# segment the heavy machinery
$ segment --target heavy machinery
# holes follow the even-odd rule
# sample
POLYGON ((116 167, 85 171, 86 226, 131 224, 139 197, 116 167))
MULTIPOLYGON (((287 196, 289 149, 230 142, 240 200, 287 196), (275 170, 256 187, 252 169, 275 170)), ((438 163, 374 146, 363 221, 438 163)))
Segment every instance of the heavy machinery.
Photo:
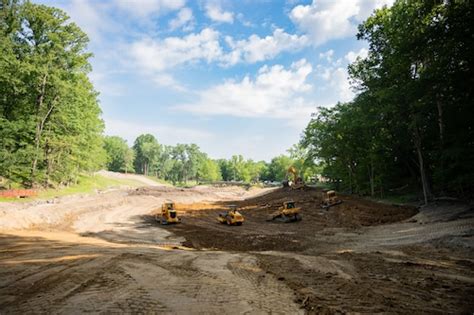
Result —
POLYGON ((244 217, 241 213, 237 211, 237 206, 235 205, 229 205, 229 211, 223 213, 219 213, 217 219, 220 223, 230 225, 237 225, 241 226, 244 221, 244 217))
POLYGON ((158 221, 163 225, 180 223, 181 221, 179 217, 177 216, 177 212, 175 208, 175 204, 172 202, 166 202, 162 205, 161 214, 156 214, 155 219, 158 221))
POLYGON ((298 172, 296 168, 292 166, 290 166, 287 171, 286 178, 282 183, 284 188, 285 187, 290 187, 293 189, 301 189, 305 187, 305 184, 302 178, 298 176, 298 172), (290 173, 292 175, 293 179, 289 181, 289 177, 290 173))
POLYGON ((329 209, 331 207, 342 203, 342 200, 338 199, 336 192, 333 190, 324 190, 322 193, 322 195, 321 208, 325 209, 329 209))
POLYGON ((283 205, 279 208, 277 212, 273 213, 267 220, 268 221, 274 221, 287 223, 301 221, 302 217, 300 213, 301 208, 297 207, 296 208, 295 202, 290 200, 290 201, 283 202, 283 205))

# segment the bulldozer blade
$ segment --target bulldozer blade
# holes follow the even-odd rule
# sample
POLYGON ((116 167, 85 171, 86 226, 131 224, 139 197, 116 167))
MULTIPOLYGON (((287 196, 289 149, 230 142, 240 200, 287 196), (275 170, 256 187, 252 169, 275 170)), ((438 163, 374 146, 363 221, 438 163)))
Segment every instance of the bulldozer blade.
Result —
POLYGON ((326 210, 330 208, 331 207, 341 204, 343 202, 340 200, 332 204, 328 205, 321 205, 322 210, 323 209, 327 209, 326 210))

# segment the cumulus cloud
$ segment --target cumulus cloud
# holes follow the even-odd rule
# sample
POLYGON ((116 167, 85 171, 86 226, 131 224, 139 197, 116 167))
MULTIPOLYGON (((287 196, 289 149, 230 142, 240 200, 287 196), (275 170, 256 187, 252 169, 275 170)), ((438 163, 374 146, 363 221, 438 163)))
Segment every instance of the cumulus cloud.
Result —
POLYGON ((141 134, 149 133, 156 136, 159 140, 163 139, 167 142, 164 144, 188 143, 194 143, 206 140, 210 140, 214 137, 213 134, 203 130, 173 125, 168 125, 161 123, 148 124, 141 122, 134 122, 127 120, 121 120, 105 118, 105 133, 108 135, 119 135, 127 140, 129 144, 133 144, 133 141, 141 134))
POLYGON ((331 49, 327 51, 319 54, 319 58, 324 59, 325 59, 329 62, 333 61, 332 60, 332 58, 334 54, 334 50, 332 49, 331 49))
POLYGON ((125 11, 129 14, 133 16, 141 18, 159 14, 167 13, 168 12, 178 10, 185 6, 185 0, 115 0, 116 5, 120 10, 125 11))
POLYGON ((304 94, 311 90, 312 86, 306 82, 308 76, 312 71, 312 66, 305 59, 301 59, 286 69, 281 65, 275 65, 270 67, 266 65, 260 68, 255 80, 248 76, 239 81, 227 81, 209 88, 198 93, 198 98, 196 102, 177 106, 177 108, 186 111, 207 115, 227 115, 243 117, 262 117, 285 118, 289 120, 298 121, 302 119, 307 120, 310 113, 315 109, 304 99, 304 94))
POLYGON ((183 28, 184 31, 190 30, 193 28, 193 24, 194 18, 192 10, 189 8, 185 7, 180 10, 175 18, 170 21, 169 24, 170 29, 173 30, 180 28, 183 28))
POLYGON ((345 67, 330 65, 332 66, 326 66, 318 65, 316 68, 316 77, 322 79, 324 83, 321 85, 321 89, 326 91, 330 91, 330 98, 325 100, 326 105, 330 105, 340 101, 341 102, 346 102, 351 100, 355 96, 351 88, 350 83, 348 79, 348 73, 345 67))
POLYGON ((178 66, 203 62, 211 63, 215 62, 222 66, 230 66, 240 63, 254 63, 269 60, 286 51, 294 51, 304 48, 308 42, 307 36, 290 35, 281 29, 276 29, 273 34, 265 37, 260 37, 254 34, 244 40, 235 40, 229 36, 224 39, 229 49, 225 49, 221 44, 221 37, 218 31, 211 28, 206 28, 198 33, 192 33, 182 37, 169 37, 162 39, 144 38, 131 44, 128 48, 130 59, 134 61, 133 65, 143 72, 154 75, 153 81, 159 85, 182 89, 167 71, 178 66))
POLYGON ((299 5, 293 8, 290 13, 290 17, 300 30, 307 33, 315 46, 320 45, 330 40, 344 38, 350 36, 354 36, 357 30, 357 25, 371 14, 373 10, 381 7, 384 5, 391 5, 394 0, 353 0, 349 1, 345 0, 314 0, 310 5, 299 5))
POLYGON ((357 60, 358 57, 362 58, 362 59, 367 57, 368 53, 368 51, 366 48, 362 48, 358 51, 350 51, 345 55, 345 59, 350 63, 352 63, 357 60))
POLYGON ((226 42, 232 50, 225 58, 225 63, 232 65, 242 61, 252 63, 271 59, 273 58, 282 52, 300 50, 308 44, 308 38, 305 36, 292 35, 287 33, 282 29, 275 29, 273 34, 265 37, 261 37, 254 34, 247 39, 235 41, 232 37, 226 37, 226 42))
POLYGON ((205 6, 205 11, 207 16, 212 20, 216 22, 225 23, 233 23, 234 21, 234 13, 233 13, 229 11, 224 11, 221 7, 219 3, 215 2, 208 2, 205 6))
POLYGON ((136 64, 143 69, 147 69, 151 71, 163 71, 183 64, 196 62, 202 60, 210 62, 220 59, 223 53, 219 41, 219 33, 213 29, 205 28, 199 33, 194 33, 181 37, 169 37, 162 40, 157 40, 150 38, 146 38, 136 42, 131 45, 130 50, 131 57, 135 60, 136 64))

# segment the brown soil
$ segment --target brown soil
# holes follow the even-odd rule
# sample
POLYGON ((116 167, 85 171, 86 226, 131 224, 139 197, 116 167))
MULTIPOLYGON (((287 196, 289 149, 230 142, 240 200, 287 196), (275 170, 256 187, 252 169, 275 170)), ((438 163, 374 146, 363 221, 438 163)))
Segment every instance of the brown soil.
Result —
POLYGON ((186 245, 198 249, 212 249, 238 251, 250 251, 273 250, 299 252, 314 246, 316 232, 338 228, 350 231, 355 231, 360 227, 398 222, 409 218, 416 214, 417 210, 412 207, 399 207, 376 203, 347 196, 340 196, 343 203, 326 210, 320 207, 321 201, 320 197, 321 191, 313 188, 307 188, 303 190, 291 190, 282 188, 261 196, 240 201, 217 202, 206 204, 179 204, 178 209, 183 217, 183 224, 167 227, 167 230, 186 238, 186 245), (297 206, 301 207, 302 221, 294 223, 266 222, 267 218, 279 208, 283 201, 294 200, 297 206), (216 219, 219 213, 225 211, 228 204, 236 204, 245 218, 243 226, 229 226, 218 224, 216 219))
POLYGON ((320 209, 320 191, 310 188, 299 191, 285 189, 263 190, 249 190, 233 187, 201 187, 193 189, 179 189, 171 187, 146 187, 130 191, 120 190, 95 195, 60 198, 50 203, 0 204, 0 313, 186 313, 220 314, 225 313, 382 313, 417 314, 474 313, 474 213, 468 205, 457 203, 442 203, 419 209, 382 204, 348 196, 342 196, 343 203, 327 210, 320 209), (278 209, 282 202, 291 199, 302 209, 303 220, 295 223, 266 222, 267 216, 278 209), (154 216, 165 200, 175 200, 182 224, 160 226, 154 216), (237 204, 246 219, 243 225, 233 227, 219 224, 215 217, 230 204, 237 204))
POLYGON ((455 206, 445 205, 471 217, 469 222, 454 220, 436 223, 437 219, 421 224, 429 209, 424 210, 420 214, 414 207, 403 207, 378 203, 348 196, 341 196, 343 203, 326 210, 320 208, 320 190, 309 188, 303 190, 279 189, 268 194, 245 200, 206 204, 180 205, 183 224, 165 227, 169 231, 186 238, 185 244, 193 248, 243 252, 251 252, 257 256, 259 265, 266 275, 275 277, 293 289, 296 295, 296 302, 309 313, 325 313, 329 314, 353 312, 370 313, 470 313, 474 308, 474 303, 471 298, 474 293, 474 256, 471 250, 447 248, 441 240, 451 234, 457 234, 472 241, 472 211, 460 210, 455 206), (286 200, 294 200, 302 210, 303 221, 294 223, 282 223, 266 222, 266 218, 286 200), (225 210, 227 204, 236 204, 246 220, 242 226, 230 226, 219 224, 216 219, 218 213, 225 210), (401 239, 395 233, 404 233, 401 239))

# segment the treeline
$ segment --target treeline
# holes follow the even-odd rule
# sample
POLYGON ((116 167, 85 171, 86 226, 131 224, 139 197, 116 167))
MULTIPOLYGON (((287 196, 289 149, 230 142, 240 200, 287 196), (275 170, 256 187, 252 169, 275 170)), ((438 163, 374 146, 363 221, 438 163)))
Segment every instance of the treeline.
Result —
POLYGON ((0 179, 3 185, 8 187, 13 183, 19 183, 25 186, 45 186, 70 183, 75 181, 79 173, 98 169, 106 161, 102 146, 102 137, 103 125, 97 100, 97 94, 87 76, 91 68, 88 60, 91 54, 86 52, 87 36, 74 23, 70 23, 68 17, 63 11, 50 7, 12 0, 0 2, 0 179))
POLYGON ((474 178, 474 76, 473 72, 474 44, 474 7, 471 1, 421 1, 396 1, 392 7, 378 10, 359 27, 358 38, 369 41, 369 52, 366 58, 358 60, 349 67, 350 77, 359 94, 352 102, 340 104, 330 109, 320 108, 306 128, 300 144, 308 150, 310 159, 320 160, 324 167, 323 174, 340 189, 361 194, 380 195, 392 191, 420 191, 426 203, 436 195, 472 195, 474 178))
POLYGON ((122 172, 132 172, 156 177, 174 183, 186 183, 190 181, 201 182, 230 181, 240 181, 250 183, 266 181, 280 181, 286 178, 288 167, 293 166, 300 170, 303 177, 309 178, 315 174, 316 168, 314 164, 305 160, 305 153, 297 145, 289 151, 289 156, 281 155, 272 159, 270 163, 263 161, 254 161, 250 159, 246 159, 241 155, 235 155, 230 159, 212 159, 195 144, 178 144, 174 146, 161 145, 152 134, 142 134, 135 140, 133 146, 129 147, 125 140, 117 136, 106 136, 104 140, 104 148, 107 154, 107 170, 122 172))

